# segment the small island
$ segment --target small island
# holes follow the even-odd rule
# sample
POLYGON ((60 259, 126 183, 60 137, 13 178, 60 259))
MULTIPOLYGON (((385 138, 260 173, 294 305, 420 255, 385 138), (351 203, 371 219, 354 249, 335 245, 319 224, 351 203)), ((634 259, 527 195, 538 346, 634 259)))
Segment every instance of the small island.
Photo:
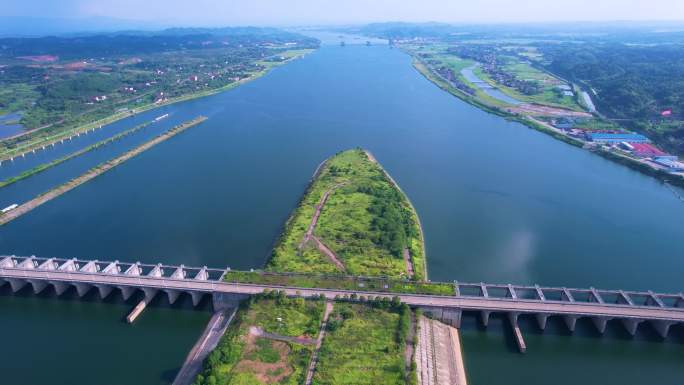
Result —
POLYGON ((410 278, 416 280, 426 280, 425 256, 422 230, 415 209, 396 183, 368 151, 360 149, 354 149, 341 152, 323 162, 316 171, 300 203, 286 223, 284 231, 274 249, 267 270, 277 272, 322 273, 346 274, 360 276, 384 276, 410 278))

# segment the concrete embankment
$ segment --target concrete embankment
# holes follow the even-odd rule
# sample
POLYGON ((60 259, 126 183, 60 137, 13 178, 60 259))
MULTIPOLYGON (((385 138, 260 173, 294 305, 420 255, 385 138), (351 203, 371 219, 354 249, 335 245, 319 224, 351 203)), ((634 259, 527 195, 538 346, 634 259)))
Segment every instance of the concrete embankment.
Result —
POLYGON ((418 321, 419 326, 417 350, 415 356, 417 370, 418 384, 423 385, 466 385, 467 382, 461 349, 460 338, 457 329, 421 315, 418 321))
POLYGON ((11 221, 45 203, 85 183, 111 169, 160 143, 165 141, 189 128, 201 123, 208 118, 201 116, 171 129, 151 140, 129 151, 118 157, 108 161, 88 171, 80 176, 49 191, 35 198, 0 216, 0 225, 3 225, 11 221))
POLYGON ((182 367, 178 373, 172 385, 191 385, 202 369, 203 363, 208 356, 210 352, 214 350, 230 324, 236 313, 237 308, 231 308, 223 311, 219 311, 214 314, 209 321, 203 333, 189 353, 182 367))

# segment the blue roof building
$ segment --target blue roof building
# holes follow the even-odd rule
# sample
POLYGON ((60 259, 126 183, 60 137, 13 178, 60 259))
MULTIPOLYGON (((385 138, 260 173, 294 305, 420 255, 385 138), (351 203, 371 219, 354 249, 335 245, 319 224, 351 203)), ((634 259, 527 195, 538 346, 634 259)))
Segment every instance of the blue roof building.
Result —
POLYGON ((640 134, 630 133, 608 133, 592 132, 587 134, 588 139, 593 142, 604 143, 618 143, 622 142, 635 143, 647 143, 651 141, 648 138, 640 134))

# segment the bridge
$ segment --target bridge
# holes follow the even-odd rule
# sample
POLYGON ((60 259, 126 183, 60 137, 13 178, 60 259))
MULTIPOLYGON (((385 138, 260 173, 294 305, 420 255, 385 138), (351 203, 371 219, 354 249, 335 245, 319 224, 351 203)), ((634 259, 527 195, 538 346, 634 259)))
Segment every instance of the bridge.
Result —
MULTIPOLYGON (((492 313, 505 313, 518 335, 517 320, 520 315, 531 315, 535 317, 540 328, 544 330, 549 316, 562 317, 570 331, 574 331, 577 320, 583 317, 589 318, 600 333, 604 333, 608 320, 620 320, 630 334, 634 335, 641 324, 648 322, 664 339, 673 325, 684 323, 684 293, 670 294, 616 290, 585 289, 476 283, 454 283, 454 295, 407 294, 372 291, 292 287, 285 286, 228 282, 223 279, 229 269, 210 269, 206 267, 193 267, 90 260, 7 256, 0 256, 0 285, 8 283, 15 292, 30 284, 36 294, 52 286, 58 296, 73 286, 80 297, 95 289, 103 299, 118 289, 125 300, 136 292, 143 291, 145 304, 159 293, 165 293, 172 304, 184 293, 190 296, 195 306, 206 296, 211 296, 215 308, 234 307, 239 300, 266 290, 280 290, 291 296, 313 297, 322 295, 330 299, 352 296, 385 297, 399 296, 402 302, 421 309, 456 327, 460 327, 462 312, 478 312, 485 327, 492 313)), ((518 336, 519 347, 524 350, 523 336, 518 336)))

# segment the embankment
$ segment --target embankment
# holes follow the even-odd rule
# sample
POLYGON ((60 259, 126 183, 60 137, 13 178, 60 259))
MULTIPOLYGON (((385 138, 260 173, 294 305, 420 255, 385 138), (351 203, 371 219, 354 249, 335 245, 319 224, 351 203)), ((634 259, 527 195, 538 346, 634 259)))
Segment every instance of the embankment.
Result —
POLYGON ((45 203, 87 182, 143 152, 175 136, 191 127, 201 123, 207 119, 204 115, 181 124, 129 151, 120 156, 110 160, 95 167, 83 174, 35 198, 0 216, 0 225, 3 225, 11 221, 45 203))
POLYGON ((0 182, 0 188, 4 187, 39 173, 72 159, 122 138, 123 137, 134 133, 150 125, 154 121, 150 121, 139 125, 108 138, 98 142, 60 158, 54 160, 50 162, 41 164, 31 169, 27 170, 16 176, 8 178, 0 182))

